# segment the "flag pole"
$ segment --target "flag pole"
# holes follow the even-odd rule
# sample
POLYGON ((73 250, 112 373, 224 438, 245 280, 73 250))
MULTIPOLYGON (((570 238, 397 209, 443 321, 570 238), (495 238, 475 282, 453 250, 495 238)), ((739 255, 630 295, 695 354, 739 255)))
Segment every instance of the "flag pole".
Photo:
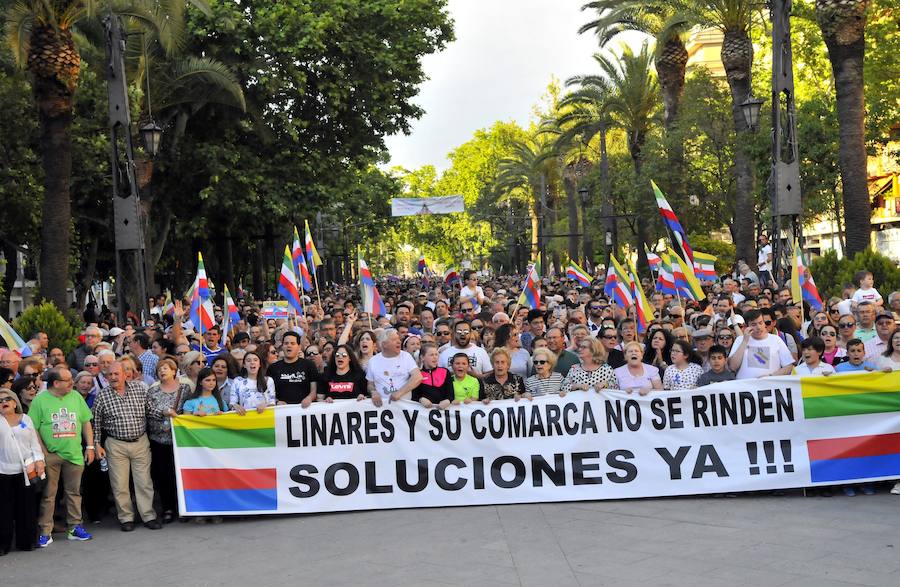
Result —
POLYGON ((317 268, 313 272, 315 284, 318 302, 320 309, 324 310, 323 306, 322 305, 317 276, 317 268))

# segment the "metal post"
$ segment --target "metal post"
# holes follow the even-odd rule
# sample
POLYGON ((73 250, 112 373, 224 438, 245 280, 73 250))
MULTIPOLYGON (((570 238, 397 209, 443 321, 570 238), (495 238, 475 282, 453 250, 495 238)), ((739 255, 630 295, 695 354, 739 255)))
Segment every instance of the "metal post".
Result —
POLYGON ((799 163, 796 126, 790 20, 792 0, 770 0, 769 5, 772 24, 773 55, 772 70, 772 168, 769 186, 773 220, 773 234, 770 240, 773 251, 773 277, 781 284, 786 280, 785 269, 789 269, 793 243, 801 239, 801 219, 802 207, 799 176, 799 163))
POLYGON ((143 226, 139 192, 136 179, 131 130, 131 123, 124 63, 124 54, 126 39, 119 17, 111 13, 105 19, 107 59, 107 79, 111 141, 111 159, 117 277, 116 281, 117 313, 121 326, 127 321, 127 302, 131 303, 131 310, 138 316, 145 313, 147 300, 143 226), (119 139, 124 142, 124 161, 119 150, 119 139))

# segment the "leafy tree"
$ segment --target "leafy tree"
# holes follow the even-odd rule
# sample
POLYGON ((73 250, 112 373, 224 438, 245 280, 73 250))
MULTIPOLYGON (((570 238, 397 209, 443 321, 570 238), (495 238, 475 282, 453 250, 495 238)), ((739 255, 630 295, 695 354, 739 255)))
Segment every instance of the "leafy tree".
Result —
POLYGON ((13 326, 19 334, 27 339, 35 332, 42 331, 47 334, 51 347, 60 347, 66 355, 78 345, 78 337, 80 329, 74 316, 67 317, 52 302, 44 302, 38 305, 27 308, 14 321, 13 326))

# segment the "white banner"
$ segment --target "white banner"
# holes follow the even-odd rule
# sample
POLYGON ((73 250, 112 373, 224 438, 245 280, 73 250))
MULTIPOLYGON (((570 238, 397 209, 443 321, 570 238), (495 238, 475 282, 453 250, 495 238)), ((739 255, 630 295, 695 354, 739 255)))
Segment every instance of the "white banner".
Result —
POLYGON ((392 217, 403 216, 439 214, 460 213, 465 211, 464 205, 463 196, 459 195, 453 196, 444 196, 424 198, 393 198, 391 201, 392 217))
POLYGON ((688 392, 639 395, 620 391, 582 392, 526 400, 467 404, 441 411, 403 400, 377 409, 369 400, 313 404, 309 409, 286 405, 258 414, 174 418, 173 430, 181 512, 187 515, 291 513, 397 508, 611 499, 779 489, 900 477, 900 372, 808 378, 784 377, 723 383, 688 392))

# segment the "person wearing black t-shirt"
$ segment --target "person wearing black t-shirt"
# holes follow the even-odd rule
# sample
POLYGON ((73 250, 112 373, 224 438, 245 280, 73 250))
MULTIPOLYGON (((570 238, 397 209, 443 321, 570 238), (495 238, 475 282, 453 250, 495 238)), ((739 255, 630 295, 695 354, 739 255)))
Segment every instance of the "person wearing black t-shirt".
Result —
POLYGON ((607 358, 606 362, 614 369, 620 367, 626 363, 623 351, 616 348, 619 342, 616 329, 611 327, 603 327, 598 336, 607 352, 607 358))
POLYGON ((352 350, 346 345, 338 345, 333 353, 323 375, 323 393, 325 402, 330 403, 334 400, 352 399, 361 400, 368 398, 368 385, 365 372, 360 366, 352 350))
POLYGON ((316 383, 320 375, 311 361, 301 357, 300 335, 293 331, 288 331, 282 337, 282 350, 284 354, 284 359, 277 361, 268 367, 266 374, 274 380, 277 404, 301 404, 305 409, 316 399, 317 387, 316 383))

